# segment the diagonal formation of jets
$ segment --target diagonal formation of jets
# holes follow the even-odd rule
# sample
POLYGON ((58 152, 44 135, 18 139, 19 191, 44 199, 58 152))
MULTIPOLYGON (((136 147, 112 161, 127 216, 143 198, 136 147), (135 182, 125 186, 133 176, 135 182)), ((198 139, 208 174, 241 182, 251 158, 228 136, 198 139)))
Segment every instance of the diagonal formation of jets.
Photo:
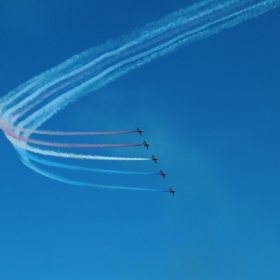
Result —
MULTIPOLYGON (((152 154, 151 158, 156 164, 158 160, 158 158, 153 155, 152 154)), ((161 169, 159 173, 164 179, 167 173, 162 171, 161 169)), ((150 144, 145 141, 143 142, 143 146, 147 148, 147 150, 150 145, 150 144)), ((174 196, 174 195, 176 191, 177 190, 174 190, 171 188, 170 187, 168 191, 174 196)), ((140 134, 142 137, 143 130, 142 130, 137 127, 136 132, 140 134)))

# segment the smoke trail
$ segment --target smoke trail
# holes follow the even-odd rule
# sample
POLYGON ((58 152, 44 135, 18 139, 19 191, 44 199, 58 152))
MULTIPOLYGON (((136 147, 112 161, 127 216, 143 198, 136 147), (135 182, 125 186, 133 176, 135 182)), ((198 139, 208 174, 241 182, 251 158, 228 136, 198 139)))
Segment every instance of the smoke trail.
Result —
POLYGON ((117 174, 130 175, 159 175, 160 173, 158 172, 156 173, 127 171, 113 170, 99 169, 89 168, 78 166, 64 164, 50 161, 42 159, 39 158, 26 151, 19 148, 16 148, 19 154, 35 162, 45 165, 59 168, 73 170, 90 172, 103 173, 117 174))
POLYGON ((17 140, 26 142, 38 145, 45 146, 53 147, 72 148, 115 148, 132 147, 143 146, 143 144, 80 144, 64 143, 50 142, 42 141, 31 139, 24 137, 18 136, 11 132, 7 131, 4 129, 5 134, 10 136, 17 140))
MULTIPOLYGON (((49 83, 49 82, 53 81, 53 77, 54 71, 58 76, 58 74, 62 75, 72 70, 72 69, 75 64, 77 68, 80 63, 78 60, 73 66, 73 62, 77 56, 76 55, 71 58, 67 60, 59 65, 50 69, 26 82, 15 89, 0 99, 0 114, 3 115, 3 113, 14 105, 16 100, 20 99, 24 99, 25 96, 29 96, 35 92, 44 85, 49 83)), ((99 47, 95 47, 95 52, 98 51, 99 47)))
POLYGON ((29 129, 12 125, 9 123, 4 119, 0 118, 0 129, 4 130, 6 131, 11 130, 19 132, 24 132, 32 134, 42 135, 59 136, 85 136, 114 135, 130 134, 135 133, 138 131, 136 130, 116 131, 100 132, 72 132, 58 131, 38 130, 29 129))
MULTIPOLYGON (((55 157, 94 160, 124 160, 131 161, 152 160, 148 158, 134 158, 108 157, 58 152, 50 150, 45 150, 28 145, 27 141, 34 144, 61 147, 92 147, 97 144, 72 144, 47 142, 29 139, 29 135, 48 119, 60 110, 78 98, 102 87, 136 68, 173 51, 182 46, 207 37, 223 30, 234 26, 244 21, 258 16, 280 5, 280 0, 206 0, 172 14, 129 35, 124 39, 111 42, 89 50, 73 57, 60 65, 49 70, 28 81, 11 92, 0 100, 0 114, 6 121, 0 121, 1 126, 10 142, 15 146, 34 153, 55 157), (14 127, 15 125, 23 129, 5 130, 5 123, 9 123, 14 127), (20 134, 25 136, 14 136, 20 134)), ((40 169, 25 156, 22 150, 21 155, 23 163, 35 171, 52 179, 74 185, 98 187, 102 188, 159 191, 143 188, 139 189, 119 186, 104 186, 69 180, 40 169)), ((44 133, 37 134, 60 135, 64 132, 52 132, 44 133)), ((45 160, 44 165, 59 164, 45 160)), ((74 135, 66 132, 63 135, 74 135)), ((90 135, 77 133, 75 135, 90 135)), ((37 159, 38 163, 43 160, 37 159)))
POLYGON ((97 156, 79 154, 67 153, 58 152, 49 150, 45 150, 32 147, 23 142, 18 141, 11 137, 6 135, 8 139, 12 144, 12 145, 23 149, 34 153, 43 155, 64 158, 69 158, 85 160, 99 160, 120 161, 141 161, 152 160, 149 158, 135 158, 117 157, 97 156))
POLYGON ((17 89, 14 90, 0 99, 0 108, 1 116, 3 109, 7 106, 9 109, 11 106, 17 98, 18 98, 24 93, 30 89, 34 87, 34 85, 38 83, 38 81, 31 82, 34 78, 28 82, 25 83, 28 84, 24 89, 22 89, 17 92, 17 89))
POLYGON ((121 131, 103 132, 72 132, 54 131, 36 130, 26 129, 17 127, 13 127, 14 130, 17 130, 33 134, 43 135, 60 136, 89 136, 108 135, 112 135, 131 134, 137 132, 135 131, 121 131))
MULTIPOLYGON (((37 130, 27 129, 15 126, 9 126, 9 129, 17 131, 28 132, 26 133, 41 135, 60 136, 86 136, 113 135, 130 134, 138 132, 134 130, 128 131, 123 131, 95 132, 69 132, 57 131, 37 130)), ((1 125, 0 123, 0 128, 2 128, 1 125)))
MULTIPOLYGON (((57 76, 53 69, 54 80, 58 83, 51 82, 44 85, 44 89, 55 87, 58 92, 62 81, 67 82, 72 78, 75 82, 75 88, 71 87, 64 90, 53 100, 41 108, 19 123, 20 126, 25 127, 36 128, 58 111, 65 107, 68 103, 73 101, 82 96, 103 86, 135 68, 163 55, 175 50, 181 46, 206 37, 225 29, 236 25, 245 20, 255 17, 280 5, 280 0, 239 0, 223 1, 207 0, 183 10, 182 10, 167 17, 160 21, 150 25, 135 34, 130 35, 127 40, 129 42, 105 53, 108 49, 104 48, 103 53, 100 57, 90 59, 92 50, 89 51, 73 58, 73 67, 71 72, 67 72, 62 76, 57 76), (79 68, 74 66, 77 61, 80 63, 79 68)), ((6 112, 5 115, 11 117, 18 109, 23 107, 36 97, 38 99, 43 92, 41 88, 35 93, 23 100, 20 106, 14 106, 11 110, 6 112)))
POLYGON ((140 191, 161 192, 169 192, 165 190, 152 189, 148 188, 138 188, 132 187, 118 186, 106 185, 92 184, 84 182, 77 181, 73 181, 63 177, 58 176, 46 171, 39 168, 30 162, 26 157, 22 156, 21 155, 21 159, 24 164, 31 169, 40 174, 51 179, 64 183, 79 186, 84 186, 88 187, 101 188, 115 190, 127 190, 140 191))
MULTIPOLYGON (((10 100, 12 96, 18 98, 22 95, 30 95, 31 92, 35 93, 37 89, 39 89, 46 85, 49 89, 52 85, 57 85, 59 82, 77 74, 96 65, 104 64, 101 65, 110 65, 116 56, 117 54, 119 57, 125 53, 129 56, 133 50, 134 46, 146 40, 147 41, 153 37, 152 32, 155 33, 158 26, 159 32, 166 32, 174 20, 178 15, 183 16, 186 18, 194 18, 196 10, 202 9, 204 5, 205 7, 212 1, 203 1, 203 2, 196 4, 191 7, 184 10, 184 14, 182 11, 173 14, 155 23, 151 24, 139 31, 124 38, 121 42, 126 41, 129 42, 121 46, 119 41, 112 41, 84 52, 69 59, 67 61, 56 67, 51 69, 27 82, 13 91, 1 100, 10 100), (59 79, 53 79, 55 74, 59 79), (61 69, 68 69, 62 73, 61 69)), ((35 99, 38 95, 38 91, 33 97, 35 99)))

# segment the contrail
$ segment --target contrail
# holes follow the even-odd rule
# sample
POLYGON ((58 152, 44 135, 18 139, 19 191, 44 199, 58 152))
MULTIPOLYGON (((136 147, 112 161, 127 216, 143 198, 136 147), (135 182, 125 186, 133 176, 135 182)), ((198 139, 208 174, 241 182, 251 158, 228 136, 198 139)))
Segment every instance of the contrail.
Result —
POLYGON ((129 171, 113 170, 101 169, 89 168, 59 163, 42 159, 39 158, 26 151, 16 147, 16 149, 20 154, 20 155, 25 157, 35 162, 45 165, 59 168, 73 170, 90 172, 103 173, 117 174, 132 175, 160 175, 159 171, 155 173, 147 172, 139 172, 129 171))

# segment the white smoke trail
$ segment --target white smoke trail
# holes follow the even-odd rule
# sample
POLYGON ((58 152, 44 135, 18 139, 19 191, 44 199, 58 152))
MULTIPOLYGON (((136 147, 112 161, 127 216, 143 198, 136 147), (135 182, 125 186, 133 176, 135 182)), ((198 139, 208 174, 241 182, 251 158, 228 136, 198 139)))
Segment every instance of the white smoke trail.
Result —
MULTIPOLYGON (((173 14, 158 22, 152 24, 141 31, 135 39, 135 33, 128 40, 129 42, 120 47, 103 54, 89 62, 88 57, 91 51, 87 54, 82 54, 73 58, 73 66, 80 59, 81 66, 71 69, 72 71, 62 76, 57 76, 54 68, 53 73, 54 79, 59 82, 66 79, 73 78, 75 82, 75 86, 64 92, 64 91, 57 97, 19 123, 20 127, 27 127, 35 129, 58 111, 78 98, 105 85, 137 67, 168 53, 175 50, 181 46, 206 37, 225 29, 236 25, 248 19, 255 17, 280 5, 280 0, 254 0, 211 1, 207 0, 188 8, 173 14), (79 75, 79 84, 76 86, 76 75, 79 75), (83 63, 84 56, 87 60, 83 63)), ((38 89, 35 93, 23 100, 19 105, 12 108, 5 113, 5 116, 10 117, 19 109, 25 106, 41 93, 43 89, 38 89)), ((47 89, 48 83, 42 88, 47 89)), ((48 84, 54 85, 55 81, 48 84)))
POLYGON ((159 171, 155 173, 149 172, 142 172, 132 171, 112 170, 96 168, 90 168, 79 166, 70 165, 57 162, 50 161, 36 157, 36 156, 30 153, 25 150, 15 147, 19 154, 30 160, 43 165, 55 167, 65 169, 80 171, 92 172, 99 173, 121 174, 126 175, 160 175, 159 171))
POLYGON ((149 158, 135 158, 117 157, 97 156, 78 154, 69 153, 55 152, 57 151, 39 149, 28 145, 27 143, 19 141, 7 135, 6 136, 11 143, 15 146, 20 148, 34 153, 43 155, 48 156, 50 156, 62 158, 69 158, 85 160, 99 160, 120 161, 141 161, 152 160, 149 158))
MULTIPOLYGON (((33 98, 37 97, 40 93, 35 88, 41 88, 45 86, 48 88, 52 85, 57 84, 58 82, 73 76, 104 60, 117 55, 124 51, 128 54, 128 49, 146 40, 150 40, 155 35, 156 29, 156 25, 161 25, 162 27, 157 29, 159 32, 163 32, 169 28, 171 20, 170 21, 169 16, 157 23, 153 24, 149 23, 150 33, 148 28, 144 28, 141 33, 137 36, 137 34, 130 34, 128 37, 130 42, 120 47, 118 41, 112 42, 93 48, 78 55, 74 56, 58 66, 51 69, 42 74, 37 76, 14 90, 5 96, 0 101, 0 109, 11 103, 16 99, 27 93, 31 88, 34 93, 33 98), (57 75, 62 72, 61 69, 69 69, 61 76, 57 75), (98 57, 96 57, 100 53, 104 53, 98 57), (49 77, 53 77, 51 81, 49 81, 49 77), (135 40, 130 41, 134 36, 135 40), (153 30, 154 35, 151 35, 153 30), (113 49, 112 52, 108 50, 113 49)), ((200 7, 211 1, 203 1, 203 2, 196 4, 189 8, 185 9, 185 14, 186 18, 191 18, 191 15, 188 15, 187 12, 200 7)), ((9 113, 4 114, 9 116, 9 113)))

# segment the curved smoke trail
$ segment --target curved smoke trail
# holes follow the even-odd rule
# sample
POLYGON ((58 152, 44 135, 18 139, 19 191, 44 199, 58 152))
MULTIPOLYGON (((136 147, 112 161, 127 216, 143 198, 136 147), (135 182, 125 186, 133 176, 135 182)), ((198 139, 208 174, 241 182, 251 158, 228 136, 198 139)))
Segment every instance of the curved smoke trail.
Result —
MULTIPOLYGON (((181 46, 206 37, 225 29, 234 26, 243 21, 257 16, 267 11, 280 5, 280 0, 235 0, 223 1, 207 0, 172 14, 162 20, 149 25, 145 28, 127 37, 127 43, 117 42, 115 48, 105 45, 103 51, 101 46, 101 55, 96 57, 97 50, 93 49, 76 56, 66 62, 68 68, 63 64, 55 68, 48 72, 45 79, 44 74, 37 78, 37 84, 30 88, 28 83, 17 98, 23 98, 15 106, 9 107, 7 104, 3 110, 5 118, 12 119, 14 123, 18 121, 18 117, 23 117, 17 115, 24 111, 33 103, 40 104, 42 100, 49 97, 55 93, 54 98, 45 105, 18 123, 20 127, 36 128, 61 109, 78 98, 105 85, 133 69, 167 53, 175 50, 181 46), (60 69, 65 68, 61 75, 60 69)), ((29 83, 34 84, 33 78, 29 83)))
POLYGON ((23 163, 24 164, 31 169, 40 174, 51 179, 53 179, 60 182, 72 185, 89 187, 100 188, 115 190, 129 190, 140 191, 161 192, 168 192, 170 191, 156 189, 144 188, 129 187, 123 186, 103 185, 87 183, 86 182, 74 181, 51 173, 41 169, 36 166, 29 161, 26 157, 22 156, 21 159, 23 163))
POLYGON ((143 144, 79 144, 51 142, 36 140, 25 137, 18 136, 11 132, 4 129, 3 130, 6 135, 10 136, 17 140, 42 146, 54 147, 69 148, 115 148, 132 147, 136 147, 143 146, 143 144))
POLYGON ((51 156, 59 158, 68 158, 84 160, 94 160, 115 161, 149 161, 152 159, 148 158, 137 158, 117 157, 97 156, 79 154, 67 153, 58 152, 50 150, 45 150, 29 146, 25 142, 21 142, 9 136, 7 136, 7 137, 12 144, 12 145, 31 152, 47 156, 51 156))
MULTIPOLYGON (((204 0, 199 3, 171 14, 159 21, 152 23, 120 40, 112 41, 84 52, 69 59, 60 65, 49 70, 33 78, 9 93, 0 100, 1 127, 13 145, 30 152, 48 156, 79 159, 100 160, 125 160, 130 161, 151 160, 147 158, 130 158, 83 155, 45 150, 27 144, 27 142, 39 145, 55 146, 64 147, 68 144, 35 140, 28 138, 32 133, 63 136, 78 135, 107 135, 103 133, 92 134, 79 132, 77 133, 37 131, 38 127, 60 110, 78 98, 96 90, 104 86, 125 74, 138 67, 173 51, 182 46, 207 37, 224 29, 232 27, 244 21, 258 16, 280 5, 280 0, 204 0), (7 122, 11 128, 6 129, 7 122)), ((25 156, 21 153, 23 163, 37 172, 43 175, 59 181, 77 185, 102 186, 72 181, 52 174, 38 168, 25 156)), ((82 147, 81 144, 69 144, 73 147, 82 147)), ((83 144, 89 147, 94 147, 94 144, 83 144)), ((110 132, 106 134, 122 134, 110 132)), ((106 186, 110 188, 125 188, 106 186)))
POLYGON ((65 169, 72 170, 89 172, 102 173, 118 174, 131 175, 160 175, 160 173, 159 172, 155 173, 145 172, 123 171, 119 170, 111 170, 103 169, 89 168, 78 166, 71 165, 59 163, 42 159, 39 158, 26 151, 19 148, 16 148, 16 149, 20 155, 25 157, 35 162, 39 163, 43 165, 55 167, 65 169))
POLYGON ((109 135, 115 135, 130 134, 135 133, 138 131, 136 130, 118 131, 100 132, 90 132, 92 131, 86 132, 76 132, 56 131, 40 130, 36 130, 14 126, 10 124, 6 121, 5 120, 0 118, 0 128, 4 131, 12 131, 17 132, 18 135, 20 133, 18 132, 23 132, 31 134, 43 135, 58 136, 88 136, 109 135))

